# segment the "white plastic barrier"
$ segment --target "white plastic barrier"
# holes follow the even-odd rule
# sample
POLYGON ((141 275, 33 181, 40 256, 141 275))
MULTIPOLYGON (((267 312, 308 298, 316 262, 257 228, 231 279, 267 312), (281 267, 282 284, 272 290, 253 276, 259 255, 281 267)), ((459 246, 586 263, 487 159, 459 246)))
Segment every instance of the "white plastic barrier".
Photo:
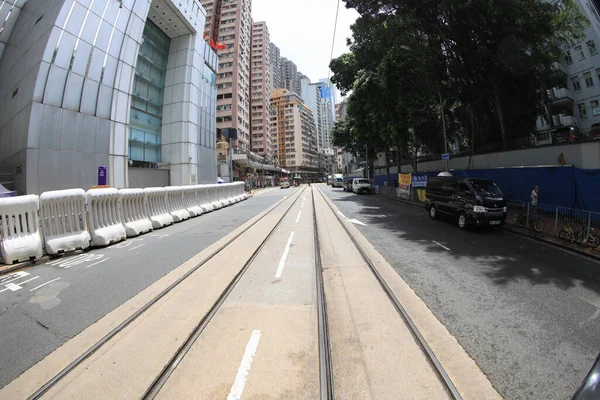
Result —
POLYGON ((167 226, 172 225, 174 221, 173 217, 168 210, 167 205, 167 192, 165 188, 159 187, 145 188, 144 190, 147 194, 149 214, 153 229, 158 229, 167 226))
POLYGON ((87 193, 87 198, 89 217, 89 226, 92 242, 92 246, 106 246, 126 239, 126 231, 122 222, 121 205, 121 195, 119 191, 113 188, 105 188, 103 189, 90 189, 87 193))
POLYGON ((224 206, 227 206, 234 203, 230 200, 229 195, 229 191, 228 184, 218 184, 217 186, 218 194, 219 192, 218 198, 224 206))
POLYGON ((236 182, 232 184, 236 186, 235 187, 236 196, 239 200, 240 201, 246 200, 247 198, 247 196, 245 192, 245 186, 244 182, 236 182))
POLYGON ((185 206, 183 200, 184 196, 184 191, 183 187, 175 186, 165 188, 167 192, 167 205, 169 213, 173 216, 174 222, 180 222, 189 219, 190 215, 185 206))
POLYGON ((184 204, 191 217, 195 217, 200 215, 204 212, 198 201, 196 194, 198 190, 199 186, 193 186, 188 186, 184 187, 184 204))
POLYGON ((51 191, 42 193, 40 197, 40 216, 46 252, 48 254, 53 255, 71 251, 85 249, 89 247, 91 238, 87 225, 86 204, 86 192, 82 189, 71 189, 67 190, 51 191))
POLYGON ((198 203, 200 205, 204 212, 212 212, 215 208, 210 197, 209 185, 199 185, 196 195, 198 199, 198 203))
POLYGON ((147 192, 142 189, 121 189, 120 191, 121 197, 123 224, 125 228, 127 237, 134 237, 153 230, 153 224, 149 217, 148 196, 147 192))
POLYGON ((41 257, 43 254, 41 233, 39 227, 39 219, 38 215, 39 205, 39 199, 37 195, 20 196, 4 198, 0 198, 0 248, 4 264, 9 264, 25 261, 41 257))
POLYGON ((209 200, 215 209, 219 209, 223 207, 224 207, 224 205, 220 200, 218 190, 218 184, 209 184, 211 185, 207 185, 207 187, 209 195, 209 200))

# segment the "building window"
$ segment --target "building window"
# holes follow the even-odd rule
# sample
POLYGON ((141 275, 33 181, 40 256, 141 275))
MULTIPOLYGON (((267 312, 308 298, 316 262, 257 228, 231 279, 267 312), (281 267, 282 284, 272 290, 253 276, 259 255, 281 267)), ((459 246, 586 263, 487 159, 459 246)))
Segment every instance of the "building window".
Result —
POLYGON ((581 103, 577 105, 579 106, 578 107, 579 116, 582 120, 583 119, 587 118, 587 112, 586 108, 585 103, 581 103))
POLYGON ((591 72, 587 72, 583 74, 586 84, 586 85, 588 88, 594 86, 594 82, 592 77, 591 72))
POLYGON ((594 41, 592 40, 590 40, 586 42, 588 49, 591 55, 593 55, 597 54, 597 52, 594 41))
POLYGON ((572 80, 573 90, 576 91, 580 91, 581 89, 580 83, 579 81, 579 77, 577 76, 575 76, 571 78, 572 80))
POLYGON ((593 116, 600 116, 600 104, 598 100, 594 100, 590 102, 593 116))
POLYGON ((574 49, 577 55, 579 61, 585 59, 585 55, 583 51, 582 46, 576 46, 574 49))

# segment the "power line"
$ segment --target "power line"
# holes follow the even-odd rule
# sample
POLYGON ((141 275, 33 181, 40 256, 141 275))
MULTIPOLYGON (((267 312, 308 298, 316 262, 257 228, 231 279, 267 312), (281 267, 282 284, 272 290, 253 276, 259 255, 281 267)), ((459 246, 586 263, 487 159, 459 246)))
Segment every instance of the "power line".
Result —
POLYGON ((327 85, 329 90, 331 91, 330 77, 331 71, 330 65, 332 60, 333 60, 333 56, 337 26, 339 11, 340 4, 340 0, 338 0, 337 4, 335 20, 334 25, 333 37, 332 42, 330 60, 328 67, 328 72, 327 85))

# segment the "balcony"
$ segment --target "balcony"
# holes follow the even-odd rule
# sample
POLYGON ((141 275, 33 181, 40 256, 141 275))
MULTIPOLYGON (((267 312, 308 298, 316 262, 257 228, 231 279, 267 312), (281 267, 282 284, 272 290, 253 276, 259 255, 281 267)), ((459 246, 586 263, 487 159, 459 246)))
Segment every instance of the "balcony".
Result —
POLYGON ((553 107, 571 107, 573 103, 573 96, 571 90, 564 88, 554 88, 547 91, 548 95, 553 107))

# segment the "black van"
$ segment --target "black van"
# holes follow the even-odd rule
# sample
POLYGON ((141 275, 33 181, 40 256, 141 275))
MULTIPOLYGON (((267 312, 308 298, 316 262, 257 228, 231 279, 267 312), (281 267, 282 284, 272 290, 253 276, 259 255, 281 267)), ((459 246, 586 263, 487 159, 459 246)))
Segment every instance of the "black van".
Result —
POLYGON ((499 188, 493 181, 481 179, 453 177, 449 176, 428 177, 425 205, 431 218, 435 219, 444 215, 453 217, 461 229, 466 229, 469 225, 480 226, 492 226, 505 224, 507 212, 507 200, 499 188))

